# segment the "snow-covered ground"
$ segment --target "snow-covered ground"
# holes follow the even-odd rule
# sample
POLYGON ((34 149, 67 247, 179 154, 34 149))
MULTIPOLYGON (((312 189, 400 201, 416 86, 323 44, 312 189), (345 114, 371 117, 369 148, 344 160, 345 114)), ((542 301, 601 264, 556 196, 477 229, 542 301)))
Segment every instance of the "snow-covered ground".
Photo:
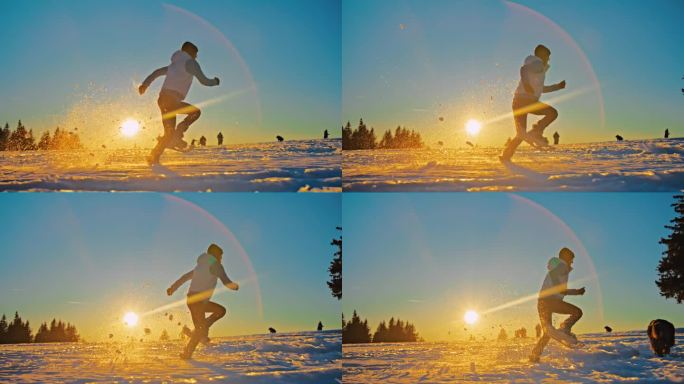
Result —
POLYGON ((672 191, 684 189, 684 139, 651 140, 559 145, 548 151, 535 150, 524 144, 520 147, 511 164, 504 166, 498 159, 502 148, 469 147, 457 149, 343 151, 343 190, 348 191, 508 191, 512 190, 529 191, 672 191))
POLYGON ((541 382, 566 382, 585 383, 608 382, 637 382, 642 383, 665 382, 684 382, 684 329, 678 329, 677 343, 672 354, 665 357, 656 357, 650 349, 645 331, 579 335, 585 346, 575 350, 565 348, 552 341, 548 345, 539 364, 528 363, 527 357, 536 340, 532 338, 508 340, 503 342, 489 341, 353 345, 344 345, 344 383, 405 383, 506 382, 536 383, 541 382))
POLYGON ((184 345, 179 341, 161 342, 157 341, 117 343, 65 343, 43 344, 4 345, 0 349, 0 382, 28 383, 101 382, 180 382, 193 383, 216 382, 243 383, 338 383, 341 379, 341 330, 333 331, 292 333, 221 338, 214 338, 209 346, 199 346, 192 360, 181 360, 178 355, 184 345))
POLYGON ((333 139, 292 141, 200 148, 184 153, 167 150, 161 160, 161 165, 150 167, 145 159, 150 149, 103 149, 76 151, 50 151, 0 152, 0 190, 75 190, 98 191, 341 191, 341 140, 333 139))

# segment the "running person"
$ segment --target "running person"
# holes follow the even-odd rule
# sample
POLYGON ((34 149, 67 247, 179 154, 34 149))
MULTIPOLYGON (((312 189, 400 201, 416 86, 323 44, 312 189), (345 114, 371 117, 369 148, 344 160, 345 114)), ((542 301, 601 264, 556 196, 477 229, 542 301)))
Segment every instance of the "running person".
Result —
POLYGON ((181 355, 182 359, 189 359, 200 341, 208 342, 208 336, 209 328, 226 314, 226 308, 210 300, 213 294, 218 278, 227 288, 238 291, 239 285, 229 279, 221 262, 222 260, 223 250, 215 244, 211 244, 206 252, 198 257, 196 267, 183 275, 167 289, 167 294, 170 296, 187 281, 191 281, 187 296, 187 305, 190 311, 194 327, 195 328, 185 349, 181 355), (205 313, 211 313, 210 317, 205 317, 205 313))
POLYGON ((157 102, 161 112, 164 129, 164 133, 151 153, 147 160, 152 164, 157 164, 165 148, 184 149, 188 144, 182 139, 185 131, 200 117, 201 113, 200 109, 184 101, 195 76, 204 86, 219 86, 219 78, 210 79, 205 76, 197 60, 198 49, 192 42, 185 42, 179 51, 174 52, 171 58, 171 64, 156 70, 147 77, 139 87, 139 93, 142 95, 157 77, 166 76, 157 102), (187 116, 176 127, 176 117, 179 113, 187 116))
POLYGON ((585 291, 584 287, 577 289, 568 289, 567 284, 569 273, 573 270, 572 265, 574 261, 574 254, 569 248, 562 248, 559 253, 559 256, 550 259, 547 265, 548 272, 546 276, 539 294, 537 306, 542 330, 542 334, 534 348, 529 358, 531 362, 538 362, 541 355, 550 338, 549 334, 552 332, 552 316, 554 313, 571 315, 566 320, 562 322, 558 330, 564 333, 577 343, 577 339, 571 330, 574 325, 583 315, 582 310, 578 307, 564 301, 565 295, 584 295, 585 291))
POLYGON ((565 88, 566 84, 565 80, 553 85, 544 85, 545 75, 550 67, 549 62, 551 51, 543 45, 538 45, 535 49, 534 54, 527 57, 523 65, 520 69, 520 80, 513 99, 512 106, 516 130, 516 135, 506 146, 500 158, 503 161, 509 161, 522 141, 528 140, 537 145, 548 145, 548 141, 543 135, 543 130, 557 118, 558 114, 557 109, 539 101, 542 93, 554 92, 565 88), (545 116, 535 124, 531 130, 527 132, 527 114, 545 116))

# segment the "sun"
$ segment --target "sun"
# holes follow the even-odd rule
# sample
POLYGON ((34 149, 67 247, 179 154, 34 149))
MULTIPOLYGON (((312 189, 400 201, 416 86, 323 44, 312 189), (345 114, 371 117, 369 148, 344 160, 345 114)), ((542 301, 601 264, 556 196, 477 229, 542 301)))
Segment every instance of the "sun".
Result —
POLYGON ((132 327, 136 325, 138 321, 138 315, 133 312, 128 312, 124 315, 123 320, 124 322, 127 326, 132 327))
POLYGON ((467 310, 464 316, 464 321, 468 324, 472 324, 476 323, 479 318, 479 316, 476 311, 472 310, 467 310))
POLYGON ((140 126, 138 122, 136 120, 132 119, 126 119, 122 124, 120 128, 121 134, 127 137, 132 137, 136 135, 139 131, 140 130, 140 126))
POLYGON ((465 128, 467 133, 467 134, 471 136, 475 136, 478 135, 482 127, 482 123, 475 119, 471 119, 466 122, 465 128))

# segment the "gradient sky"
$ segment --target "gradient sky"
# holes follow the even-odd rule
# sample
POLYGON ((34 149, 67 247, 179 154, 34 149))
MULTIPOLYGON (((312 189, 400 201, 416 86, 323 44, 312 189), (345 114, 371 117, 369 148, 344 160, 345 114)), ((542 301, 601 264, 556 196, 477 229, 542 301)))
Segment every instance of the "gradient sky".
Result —
POLYGON ((119 0, 91 1, 30 1, 11 0, 4 2, 0 22, 5 32, 0 37, 5 59, 0 64, 1 97, 0 122, 8 121, 14 129, 19 118, 36 132, 59 125, 72 129, 76 126, 87 144, 99 146, 103 138, 122 146, 147 145, 162 131, 156 100, 163 78, 157 80, 142 98, 136 93, 137 85, 156 68, 168 65, 171 55, 187 39, 199 46, 199 60, 207 77, 218 76, 222 81, 220 87, 205 87, 195 81, 186 100, 194 104, 225 96, 220 102, 203 107, 203 115, 187 134, 191 137, 206 135, 213 144, 218 130, 222 130, 228 144, 272 140, 278 134, 292 139, 321 137, 324 129, 333 130, 339 126, 340 106, 340 1, 299 0, 283 1, 278 0, 148 1, 119 0), (133 116, 146 126, 145 134, 134 141, 121 139, 117 134, 120 121, 133 116))
POLYGON ((229 277, 241 284, 240 290, 215 293, 214 300, 228 308, 228 317, 216 323, 212 330, 214 336, 264 333, 270 325, 281 331, 314 330, 319 320, 329 329, 339 328, 340 303, 332 297, 326 284, 328 278, 327 269, 334 250, 330 245, 331 238, 340 234, 334 229, 341 224, 339 195, 259 194, 104 194, 52 194, 31 193, 5 195, 0 201, 0 290, 2 297, 0 312, 12 317, 15 310, 30 321, 35 333, 40 323, 56 317, 75 324, 86 340, 100 340, 111 332, 117 336, 142 335, 142 327, 151 327, 155 340, 164 328, 174 337, 180 330, 177 321, 192 324, 184 300, 189 284, 184 285, 170 298, 165 291, 177 278, 194 267, 197 258, 212 241, 223 247, 225 268, 229 277), (142 318, 140 327, 125 330, 120 319, 126 310, 143 313, 177 301, 179 306, 142 318), (238 250, 241 244, 256 274, 256 279, 238 250), (172 323, 163 316, 165 312, 173 313, 175 318, 172 323), (258 291, 260 287, 263 311, 260 315, 258 291))
POLYGON ((575 327, 576 332, 601 332, 606 324, 617 330, 644 330, 651 319, 666 318, 681 327, 684 320, 683 306, 661 297, 654 282, 657 277, 656 267, 664 247, 657 242, 669 233, 664 227, 674 216, 672 194, 646 193, 566 193, 514 194, 488 193, 472 194, 436 193, 376 194, 347 194, 343 195, 345 239, 345 273, 343 311, 348 320, 355 308, 363 318, 367 317, 373 331, 381 320, 394 316, 414 323, 422 336, 429 340, 465 339, 471 335, 495 337, 501 324, 511 333, 524 325, 530 333, 537 322, 536 295, 545 276, 547 262, 563 246, 571 247, 577 255, 569 287, 588 287, 585 296, 567 297, 568 301, 581 307, 585 315, 575 327), (531 294, 533 299, 489 314, 474 326, 464 330, 463 314, 470 308, 482 312, 531 294))
POLYGON ((547 74, 547 84, 567 80, 566 90, 541 96, 559 109, 559 118, 547 131, 560 133, 562 142, 611 141, 617 132, 627 139, 661 137, 666 127, 676 136, 684 135, 681 89, 684 85, 682 65, 684 61, 684 27, 681 21, 684 3, 678 0, 636 1, 575 1, 523 0, 515 3, 496 0, 480 1, 428 0, 345 0, 343 4, 342 25, 343 120, 356 125, 360 117, 381 133, 400 125, 419 130, 429 146, 440 140, 451 146, 463 146, 466 139, 482 145, 501 145, 515 133, 511 116, 487 125, 477 138, 466 138, 463 127, 469 118, 487 121, 510 112, 511 98, 519 78, 519 67, 537 44, 542 43, 552 49, 551 68, 547 74), (603 95, 606 124, 602 127, 601 100, 595 78, 603 95), (561 101, 552 101, 556 96, 567 97, 561 101))

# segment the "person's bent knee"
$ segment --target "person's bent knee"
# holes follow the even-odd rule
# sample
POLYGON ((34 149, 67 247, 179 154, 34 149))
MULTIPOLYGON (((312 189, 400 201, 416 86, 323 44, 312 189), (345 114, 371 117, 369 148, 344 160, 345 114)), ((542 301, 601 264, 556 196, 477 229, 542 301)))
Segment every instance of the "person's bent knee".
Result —
POLYGON ((549 118, 553 119, 554 121, 558 116, 558 111, 554 108, 552 107, 551 106, 548 114, 549 118))
POLYGON ((216 312, 216 316, 218 316, 220 318, 224 317, 226 315, 227 311, 225 307, 221 306, 220 306, 216 312))
POLYGON ((577 308, 575 315, 577 318, 581 318, 583 315, 583 311, 579 308, 577 308))

